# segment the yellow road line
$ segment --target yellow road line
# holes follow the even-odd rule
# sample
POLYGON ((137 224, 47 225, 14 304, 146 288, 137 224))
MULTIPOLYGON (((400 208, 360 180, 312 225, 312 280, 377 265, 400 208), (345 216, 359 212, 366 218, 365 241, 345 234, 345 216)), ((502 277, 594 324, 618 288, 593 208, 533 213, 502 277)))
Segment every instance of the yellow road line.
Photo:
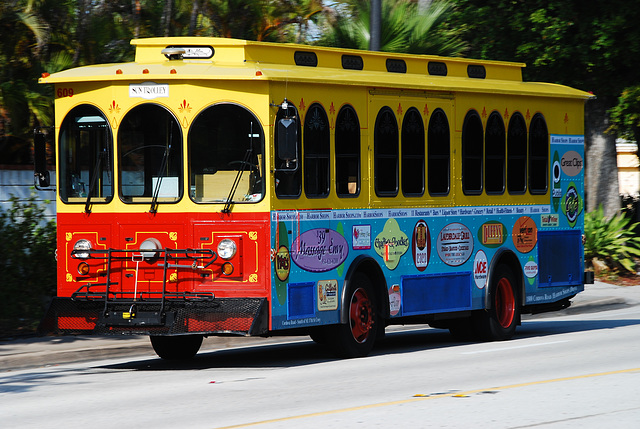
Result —
POLYGON ((402 400, 379 403, 339 409, 307 414, 266 420, 255 422, 222 427, 217 429, 224 429, 241 428, 288 421, 300 419, 324 416, 348 412, 410 403, 420 401, 450 397, 461 397, 481 392, 503 390, 553 383, 613 375, 634 372, 640 372, 640 367, 634 368, 582 375, 544 380, 515 384, 497 387, 470 390, 462 392, 457 392, 427 395, 418 394, 411 398, 402 400))

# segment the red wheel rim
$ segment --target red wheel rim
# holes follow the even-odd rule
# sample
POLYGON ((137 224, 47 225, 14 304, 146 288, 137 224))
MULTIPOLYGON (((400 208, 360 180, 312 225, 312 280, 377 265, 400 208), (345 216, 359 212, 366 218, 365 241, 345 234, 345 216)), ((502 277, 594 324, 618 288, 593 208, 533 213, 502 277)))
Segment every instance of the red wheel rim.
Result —
POLYGON ((373 324, 373 315, 371 306, 371 302, 365 290, 359 287, 352 295, 350 306, 350 319, 351 331, 354 338, 358 343, 362 343, 366 341, 369 336, 371 328, 373 324))
POLYGON ((515 299, 512 287, 510 281, 506 278, 501 278, 497 286, 495 298, 495 309, 497 318, 500 325, 504 328, 510 327, 514 319, 515 313, 515 299))

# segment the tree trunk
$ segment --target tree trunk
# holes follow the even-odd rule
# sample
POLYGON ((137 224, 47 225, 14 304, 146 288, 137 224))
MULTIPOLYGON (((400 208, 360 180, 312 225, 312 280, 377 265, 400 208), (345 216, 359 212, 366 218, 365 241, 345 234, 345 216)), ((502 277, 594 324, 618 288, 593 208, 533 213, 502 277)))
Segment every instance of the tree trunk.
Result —
POLYGON ((165 0, 165 3, 162 17, 163 35, 164 37, 168 37, 170 34, 170 26, 172 14, 172 0, 165 0))
POLYGON ((78 66, 80 59, 82 47, 84 46, 85 40, 85 33, 91 6, 91 0, 78 0, 78 21, 76 33, 76 46, 73 57, 72 62, 73 67, 78 66))
POLYGON ((141 9, 141 5, 140 0, 132 0, 133 11, 134 29, 134 39, 138 39, 140 34, 140 23, 141 9))
POLYGON ((585 162, 586 166, 585 179, 585 188, 586 212, 593 211, 602 203, 605 216, 610 217, 618 212, 621 205, 620 201, 615 136, 604 133, 609 125, 607 110, 612 107, 611 100, 606 98, 590 100, 586 102, 585 123, 585 162))
POLYGON ((198 0, 194 0, 190 18, 190 22, 188 30, 188 36, 192 36, 194 35, 197 23, 197 19, 199 10, 199 7, 198 0))

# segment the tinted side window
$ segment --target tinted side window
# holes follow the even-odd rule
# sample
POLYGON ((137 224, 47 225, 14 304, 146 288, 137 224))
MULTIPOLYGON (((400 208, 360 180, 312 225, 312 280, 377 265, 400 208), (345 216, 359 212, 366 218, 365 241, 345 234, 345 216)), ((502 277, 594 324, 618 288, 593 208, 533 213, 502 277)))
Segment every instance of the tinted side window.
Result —
POLYGON ((410 108, 405 115, 402 125, 402 191, 405 196, 423 196, 425 187, 425 132, 422 117, 418 110, 414 108, 410 108))
POLYGON ((436 109, 432 114, 428 126, 428 187, 430 195, 445 195, 449 193, 450 185, 450 131, 448 121, 445 112, 441 109, 436 109))
MULTIPOLYGON (((274 162, 276 168, 275 177, 276 195, 280 198, 295 198, 300 196, 302 185, 302 170, 299 159, 290 159, 286 157, 278 152, 279 145, 276 143, 276 158, 274 162)), ((302 152, 301 147, 301 128, 297 110, 295 106, 287 103, 286 108, 280 108, 276 116, 274 136, 274 141, 279 142, 280 133, 284 132, 284 128, 278 125, 281 119, 286 119, 290 127, 294 127, 297 135, 297 153, 299 158, 302 152)))
POLYGON ((537 113, 533 118, 531 122, 529 136, 529 185, 530 193, 535 194, 543 194, 547 192, 548 168, 548 157, 549 137, 546 122, 542 114, 537 113))
POLYGON ((310 197, 325 197, 329 195, 330 173, 329 148, 330 146, 330 129, 327 116, 323 108, 320 104, 314 103, 310 107, 306 115, 304 127, 304 182, 305 194, 310 197))
POLYGON ((477 112, 472 110, 468 112, 463 123, 462 136, 462 183, 464 194, 480 194, 482 190, 483 162, 483 127, 480 117, 477 112))
POLYGON ((509 194, 521 194, 525 192, 526 188, 527 166, 527 135, 526 122, 521 114, 516 112, 512 116, 509 122, 507 138, 507 186, 509 194))
POLYGON ((379 112, 376 119, 374 133, 374 157, 375 191, 378 196, 396 196, 398 192, 398 154, 399 150, 398 137, 398 125, 393 111, 388 107, 383 107, 379 112))
POLYGON ((337 116, 335 135, 336 190, 337 194, 342 197, 359 195, 360 189, 360 126, 356 111, 350 105, 345 105, 340 110, 337 116))
POLYGON ((487 194, 503 194, 505 187, 505 153, 506 133, 504 123, 501 116, 498 112, 494 111, 490 115, 487 122, 485 137, 485 189, 487 194))

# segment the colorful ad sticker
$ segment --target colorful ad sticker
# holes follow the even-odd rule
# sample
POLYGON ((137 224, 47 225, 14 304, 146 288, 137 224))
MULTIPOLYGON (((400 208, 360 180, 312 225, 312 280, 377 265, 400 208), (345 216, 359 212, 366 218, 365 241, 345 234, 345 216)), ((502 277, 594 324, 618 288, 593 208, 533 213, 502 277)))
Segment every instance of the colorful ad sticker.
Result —
POLYGON ((476 253, 474 260, 474 270, 473 275, 475 284, 479 289, 483 289, 486 284, 488 272, 488 262, 487 257, 484 251, 480 250, 476 253))
POLYGON ((535 278, 538 274, 538 265, 536 261, 534 260, 533 256, 531 256, 528 261, 523 267, 524 273, 527 279, 529 284, 533 285, 535 278))
MULTIPOLYGON (((345 234, 344 227, 343 223, 340 220, 336 225, 336 232, 347 240, 347 238, 345 234)), ((342 277, 344 272, 345 267, 344 260, 336 269, 336 271, 339 277, 342 277)))
POLYGON ((568 188, 566 193, 563 197, 561 203, 561 208, 567 219, 570 226, 574 227, 577 221, 578 217, 582 211, 583 207, 583 201, 581 197, 576 188, 576 186, 572 181, 568 188))
POLYGON ((553 157, 552 176, 552 203, 555 211, 557 212, 559 207, 560 200, 562 197, 562 183, 561 185, 562 170, 559 155, 556 150, 553 157))
POLYGON ((277 277, 281 281, 286 281, 289 275, 290 271, 290 256, 289 251, 285 245, 281 245, 276 253, 275 258, 275 269, 277 277))
POLYGON ((478 230, 478 238, 481 244, 489 248, 495 248, 501 246, 505 241, 507 235, 507 231, 505 226, 501 223, 496 221, 491 221, 483 224, 478 230))
POLYGON ((542 215, 541 216, 541 221, 540 223, 541 227, 558 227, 559 225, 559 215, 555 214, 544 214, 542 215))
POLYGON ((534 221, 529 216, 521 216, 515 223, 512 232, 512 237, 514 245, 519 252, 524 253, 530 252, 535 246, 537 242, 537 227, 534 221))
POLYGON ((473 251, 474 244, 472 235, 469 229, 465 225, 458 223, 451 223, 443 228, 438 235, 437 242, 437 249, 440 259, 446 264, 452 266, 458 266, 464 264, 470 257, 473 251))
POLYGON ((321 311, 336 310, 338 307, 338 284, 337 280, 324 280, 317 283, 318 300, 317 302, 318 310, 321 311))
POLYGON ((395 316, 400 312, 401 304, 401 296, 400 289, 399 285, 394 285, 388 289, 389 297, 390 315, 395 316))
POLYGON ((304 270, 312 272, 324 272, 329 271, 341 265, 347 257, 349 247, 345 238, 338 232, 330 229, 322 228, 315 228, 302 233, 294 240, 290 250, 293 262, 298 266, 304 270))
POLYGON ((383 231, 375 238, 374 245, 376 253, 383 259, 388 269, 392 270, 396 268, 399 263, 401 256, 406 253, 409 247, 409 241, 408 237, 400 228, 397 221, 393 218, 389 218, 386 222, 383 231))
POLYGON ((562 156, 561 163, 561 167, 563 172, 568 176, 573 177, 578 175, 582 171, 584 162, 582 156, 577 152, 572 150, 567 152, 562 156))
POLYGON ((412 242, 412 252, 415 266, 420 271, 424 271, 427 267, 429 263, 431 247, 431 238, 429 229, 425 221, 421 219, 416 224, 413 231, 412 242))
POLYGON ((277 299, 279 304, 283 306, 286 302, 287 292, 287 281, 290 273, 291 265, 290 255, 288 247, 288 232, 284 222, 279 222, 277 228, 276 245, 276 249, 273 260, 274 264, 274 269, 276 276, 275 286, 277 299))
POLYGON ((352 231, 352 248, 355 250, 367 250, 371 248, 371 225, 354 225, 352 231))

